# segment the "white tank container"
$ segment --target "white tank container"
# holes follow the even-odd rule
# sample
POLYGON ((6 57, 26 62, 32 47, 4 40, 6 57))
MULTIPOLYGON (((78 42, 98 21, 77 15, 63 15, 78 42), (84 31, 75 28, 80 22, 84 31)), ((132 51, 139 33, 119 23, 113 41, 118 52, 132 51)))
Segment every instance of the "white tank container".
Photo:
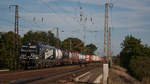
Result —
POLYGON ((56 59, 62 59, 63 55, 61 50, 60 49, 56 49, 55 51, 56 55, 56 59))
POLYGON ((89 61, 89 55, 85 55, 85 59, 88 63, 89 61))
POLYGON ((83 60, 83 57, 80 53, 79 56, 79 60, 83 60))
POLYGON ((72 59, 72 54, 73 53, 69 52, 69 58, 72 59))
POLYGON ((83 59, 84 61, 85 59, 85 55, 82 55, 83 59))
POLYGON ((96 56, 94 55, 92 55, 92 61, 96 61, 96 56))

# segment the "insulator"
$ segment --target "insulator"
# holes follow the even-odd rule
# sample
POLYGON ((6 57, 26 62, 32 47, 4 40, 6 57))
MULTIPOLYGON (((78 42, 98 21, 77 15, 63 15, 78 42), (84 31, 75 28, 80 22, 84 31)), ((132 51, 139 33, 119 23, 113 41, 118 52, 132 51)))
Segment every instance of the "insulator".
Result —
POLYGON ((92 16, 91 18, 91 23, 92 21, 92 16))
POLYGON ((42 16, 42 23, 44 19, 43 18, 42 16))
POLYGON ((80 8, 81 9, 82 9, 81 5, 80 8))
POLYGON ((35 19, 37 18, 33 17, 33 21, 37 20, 35 19))
POLYGON ((85 23, 87 20, 87 16, 85 19, 85 23))

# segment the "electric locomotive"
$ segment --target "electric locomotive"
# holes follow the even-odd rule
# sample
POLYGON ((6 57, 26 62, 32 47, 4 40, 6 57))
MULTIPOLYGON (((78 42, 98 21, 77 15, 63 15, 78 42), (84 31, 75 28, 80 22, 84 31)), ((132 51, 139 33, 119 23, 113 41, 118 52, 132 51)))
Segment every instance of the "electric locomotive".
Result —
POLYGON ((29 43, 24 43, 21 48, 20 51, 20 58, 21 64, 25 69, 30 68, 41 68, 53 66, 61 63, 62 61, 62 51, 59 49, 57 49, 54 47, 47 45, 37 42, 27 42, 29 43))

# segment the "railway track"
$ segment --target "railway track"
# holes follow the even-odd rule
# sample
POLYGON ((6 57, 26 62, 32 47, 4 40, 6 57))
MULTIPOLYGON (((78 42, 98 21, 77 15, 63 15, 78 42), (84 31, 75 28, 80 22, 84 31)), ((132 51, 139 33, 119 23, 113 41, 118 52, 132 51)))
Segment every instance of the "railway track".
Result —
POLYGON ((95 68, 100 66, 96 65, 89 65, 88 67, 84 67, 71 70, 70 71, 66 71, 62 73, 55 73, 55 75, 50 75, 48 76, 44 79, 36 81, 34 81, 30 83, 27 84, 44 84, 42 83, 47 84, 65 84, 70 82, 74 82, 74 83, 77 81, 74 81, 74 78, 86 72, 90 71, 95 68))
POLYGON ((45 69, 35 70, 20 71, 14 71, 13 73, 13 71, 6 73, 0 74, 0 84, 5 84, 19 80, 22 80, 30 78, 35 77, 41 76, 53 73, 66 70, 74 69, 80 67, 77 65, 73 65, 75 66, 69 66, 55 67, 45 69))
POLYGON ((73 80, 73 78, 84 73, 85 72, 86 72, 92 69, 98 65, 93 64, 89 64, 88 67, 81 67, 78 65, 70 66, 58 67, 46 69, 38 70, 34 70, 19 72, 10 73, 6 74, 0 74, 0 84, 43 84, 41 83, 49 84, 60 83, 61 81, 61 84, 62 84, 62 82, 74 81, 73 80))

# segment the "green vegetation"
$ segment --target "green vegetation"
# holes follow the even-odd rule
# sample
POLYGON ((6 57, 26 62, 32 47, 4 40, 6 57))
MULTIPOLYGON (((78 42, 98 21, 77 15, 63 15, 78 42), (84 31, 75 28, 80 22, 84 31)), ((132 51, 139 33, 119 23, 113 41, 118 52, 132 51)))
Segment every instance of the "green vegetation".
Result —
POLYGON ((84 44, 80 39, 76 38, 69 38, 65 39, 62 43, 62 48, 65 49, 73 51, 77 51, 84 54, 88 54, 93 55, 94 53, 97 49, 97 47, 93 44, 89 44, 85 46, 84 44))
POLYGON ((143 80, 146 78, 150 78, 150 47, 146 45, 141 44, 141 40, 136 38, 132 36, 126 36, 125 39, 121 45, 122 46, 122 50, 120 54, 120 65, 129 70, 127 71, 133 76, 142 81, 143 80))
POLYGON ((93 55, 94 53, 97 49, 97 47, 93 44, 88 44, 90 45, 86 45, 86 52, 84 53, 88 54, 93 55))
MULTIPOLYGON (((84 42, 77 38, 68 38, 61 42, 61 40, 55 37, 53 33, 50 31, 47 32, 41 31, 32 32, 34 31, 29 31, 23 36, 25 37, 22 37, 18 36, 19 40, 19 47, 21 47, 21 45, 23 42, 27 42, 31 41, 40 42, 44 44, 48 44, 52 46, 55 46, 56 47, 65 49, 73 51, 78 51, 84 53, 90 52, 87 54, 94 54, 95 50, 96 50, 96 46, 93 44, 87 45, 87 47, 84 43, 84 42), (70 43, 71 40, 71 44, 70 43), (71 45, 71 49, 70 48, 71 45)), ((14 55, 14 33, 10 31, 11 32, 5 32, 7 33, 0 32, 0 69, 6 69, 6 68, 11 70, 15 69, 14 64, 15 66, 17 58, 14 55)))
POLYGON ((73 51, 77 51, 82 52, 84 48, 84 44, 80 39, 76 38, 69 38, 65 39, 62 43, 62 47, 65 49, 73 51))
MULTIPOLYGON (((14 33, 10 31, 10 32, 5 33, 1 33, 0 46, 0 67, 1 69, 4 68, 14 69, 14 64, 16 61, 15 62, 16 59, 14 55, 14 33)), ((19 47, 21 44, 21 40, 20 36, 18 36, 19 38, 19 47)))
POLYGON ((48 44, 52 46, 56 46, 58 44, 57 48, 58 46, 60 48, 61 47, 61 43, 60 39, 57 39, 51 31, 46 32, 42 31, 38 31, 34 32, 33 31, 29 31, 24 35, 23 40, 23 42, 27 42, 31 41, 40 42, 44 44, 48 44))

